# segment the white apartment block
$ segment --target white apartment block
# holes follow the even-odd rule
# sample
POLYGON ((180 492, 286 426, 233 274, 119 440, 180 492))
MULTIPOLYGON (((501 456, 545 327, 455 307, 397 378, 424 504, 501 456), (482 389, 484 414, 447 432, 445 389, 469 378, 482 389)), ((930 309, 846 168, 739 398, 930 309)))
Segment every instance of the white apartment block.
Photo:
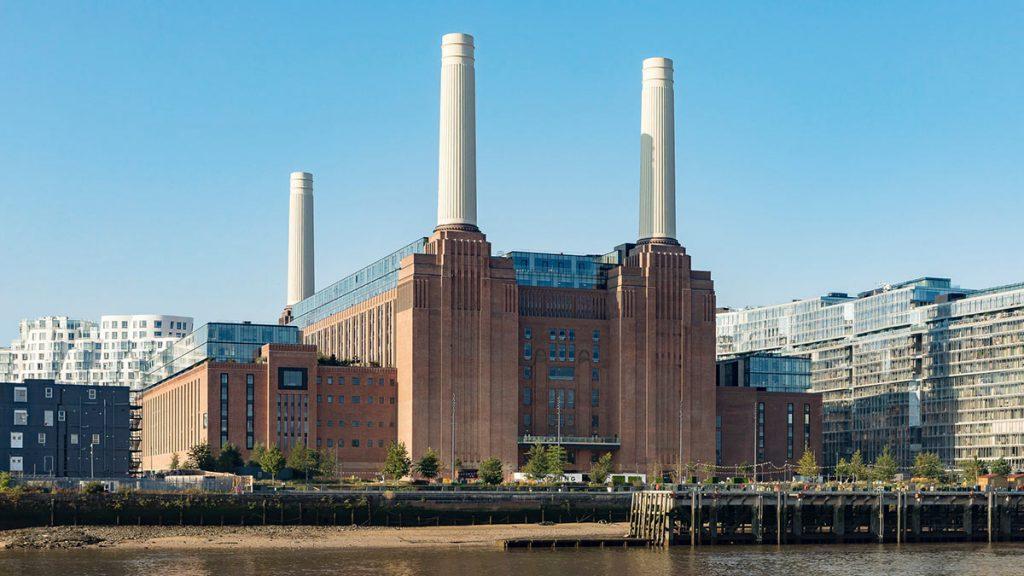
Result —
POLYGON ((193 330, 193 320, 189 316, 150 315, 104 315, 99 322, 75 319, 64 316, 53 316, 21 321, 19 328, 20 336, 9 349, 0 350, 0 381, 20 382, 29 379, 49 379, 72 384, 141 386, 141 361, 151 352, 168 346, 193 330))

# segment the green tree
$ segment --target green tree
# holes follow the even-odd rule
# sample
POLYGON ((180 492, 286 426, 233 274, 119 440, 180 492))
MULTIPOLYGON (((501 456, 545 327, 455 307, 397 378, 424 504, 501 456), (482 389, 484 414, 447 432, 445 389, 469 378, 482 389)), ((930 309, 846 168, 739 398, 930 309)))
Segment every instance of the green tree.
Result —
POLYGON ((287 466, 297 472, 304 474, 307 483, 308 483, 311 473, 315 473, 315 469, 317 464, 315 452, 304 445, 298 445, 292 449, 288 455, 286 463, 287 466))
POLYGON ((8 472, 0 472, 0 492, 7 491, 12 487, 13 483, 12 475, 8 472))
POLYGON ((1004 457, 1001 457, 993 463, 991 467, 991 473, 1003 476, 1009 475, 1012 471, 1011 465, 1008 463, 1004 457))
POLYGON ((547 450, 539 443, 533 445, 527 454, 527 463, 523 470, 531 479, 538 480, 544 478, 549 474, 549 462, 547 450))
POLYGON ((170 464, 170 470, 176 470, 180 469, 181 464, 179 455, 177 452, 173 452, 170 464))
POLYGON ((813 450, 805 449, 797 464, 797 473, 801 476, 809 478, 813 478, 818 476, 820 472, 820 467, 819 467, 813 450))
POLYGON ((328 451, 322 449, 314 452, 315 466, 314 474, 318 477, 323 478, 333 478, 337 473, 337 465, 336 454, 333 454, 328 451))
POLYGON ((272 480, 276 480, 276 475, 286 466, 286 461, 284 455, 276 445, 269 448, 264 448, 260 451, 258 463, 263 472, 271 474, 272 480))
POLYGON ((612 455, 610 452, 606 452, 595 462, 592 465, 589 473, 591 482, 598 484, 604 484, 613 470, 612 455))
POLYGON ((383 471, 384 476, 393 480, 397 480, 409 474, 411 463, 409 455, 404 443, 400 442, 393 442, 388 446, 386 459, 383 471))
POLYGON ((265 453, 266 447, 261 443, 257 442, 254 446, 250 453, 250 460, 248 463, 249 466, 260 466, 260 461, 265 453))
POLYGON ((939 480, 942 476, 944 469, 940 459, 936 454, 929 452, 921 452, 915 458, 913 469, 915 476, 932 480, 939 480))
POLYGON ((500 459, 492 457, 485 460, 481 463, 478 473, 481 480, 485 483, 495 485, 500 484, 503 479, 503 467, 500 459))
POLYGON ((233 472, 244 464, 239 450, 233 443, 227 443, 221 450, 217 458, 217 469, 224 472, 233 472))
POLYGON ((425 478, 430 479, 437 477, 441 466, 441 461, 436 451, 429 447, 428 449, 415 465, 415 471, 425 478))
POLYGON ((894 457, 892 456, 888 445, 886 445, 874 464, 872 471, 872 476, 874 480, 885 482, 889 482, 893 480, 898 470, 898 465, 894 457))
POLYGON ((975 456, 970 460, 964 461, 961 467, 963 473, 964 479, 968 484, 972 485, 976 484, 978 477, 988 472, 985 464, 975 456))
POLYGON ((845 479, 850 477, 849 462, 844 458, 840 458, 837 463, 835 467, 835 475, 838 481, 842 481, 845 479))
POLYGON ((555 476, 557 481, 561 481, 567 461, 567 454, 565 449, 557 444, 548 448, 547 453, 547 465, 548 474, 555 476))
POLYGON ((855 481, 861 480, 868 477, 868 472, 867 467, 863 460, 863 457, 860 450, 854 452, 848 465, 848 472, 850 477, 855 481))
POLYGON ((214 471, 216 468, 216 461, 211 451, 208 443, 202 443, 192 446, 188 451, 186 467, 209 471, 214 471))

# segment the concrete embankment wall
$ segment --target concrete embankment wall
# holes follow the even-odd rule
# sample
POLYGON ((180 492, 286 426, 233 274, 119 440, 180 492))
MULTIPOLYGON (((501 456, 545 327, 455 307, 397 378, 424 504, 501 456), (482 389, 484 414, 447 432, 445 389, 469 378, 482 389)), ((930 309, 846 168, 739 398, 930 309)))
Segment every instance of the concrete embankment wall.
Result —
POLYGON ((0 494, 0 529, 55 525, 322 525, 411 526, 494 524, 507 523, 625 521, 629 518, 630 493, 486 492, 349 492, 302 494, 257 494, 237 495, 125 493, 105 494, 0 494))

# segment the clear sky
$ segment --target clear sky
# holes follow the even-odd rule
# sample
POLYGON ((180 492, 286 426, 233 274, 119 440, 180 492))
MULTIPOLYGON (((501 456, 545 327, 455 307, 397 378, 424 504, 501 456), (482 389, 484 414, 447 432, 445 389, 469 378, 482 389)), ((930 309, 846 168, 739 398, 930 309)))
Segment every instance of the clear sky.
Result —
POLYGON ((835 290, 856 291, 921 275, 951 276, 962 286, 981 287, 1024 280, 1024 5, 1020 2, 700 2, 472 2, 463 4, 352 2, 1 2, 0 12, 0 345, 16 336, 18 319, 58 313, 96 319, 102 313, 190 314, 198 320, 275 321, 285 301, 288 172, 302 170, 315 174, 317 287, 325 285, 430 231, 435 222, 440 36, 455 31, 476 35, 477 67, 479 222, 496 248, 598 253, 637 236, 641 60, 656 55, 675 59, 679 235, 698 268, 712 270, 720 306, 768 304, 835 290))

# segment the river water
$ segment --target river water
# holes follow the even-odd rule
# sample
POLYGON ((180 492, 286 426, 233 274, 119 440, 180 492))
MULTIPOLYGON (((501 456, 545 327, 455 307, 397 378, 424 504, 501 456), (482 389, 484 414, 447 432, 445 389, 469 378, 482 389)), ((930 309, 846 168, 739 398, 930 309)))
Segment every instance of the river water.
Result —
POLYGON ((502 551, 497 549, 439 550, 308 550, 170 551, 85 549, 49 551, 28 550, 0 551, 0 576, 214 576, 242 574, 277 576, 347 575, 402 576, 524 576, 544 575, 585 576, 615 575, 730 576, 756 575, 789 576, 837 575, 842 576, 925 576, 1018 575, 1024 573, 1024 544, 917 544, 913 545, 850 545, 765 547, 741 546, 708 547, 695 550, 680 546, 671 550, 613 549, 502 551))

